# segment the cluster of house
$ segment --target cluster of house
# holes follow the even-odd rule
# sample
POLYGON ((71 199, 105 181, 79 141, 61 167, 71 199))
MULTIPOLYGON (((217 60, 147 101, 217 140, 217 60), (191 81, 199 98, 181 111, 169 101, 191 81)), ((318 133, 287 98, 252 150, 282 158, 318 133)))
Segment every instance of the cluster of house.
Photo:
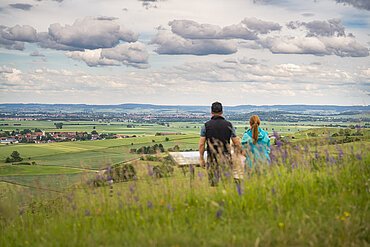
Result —
MULTIPOLYGON (((107 135, 103 134, 99 135, 98 133, 78 132, 47 132, 43 131, 41 132, 35 132, 24 134, 16 134, 12 136, 4 137, 0 137, 0 143, 3 144, 27 143, 45 143, 65 141, 91 140, 98 140, 105 139, 107 135)), ((136 137, 136 135, 118 134, 110 135, 109 136, 110 139, 121 138, 129 138, 136 137)))
POLYGON ((43 132, 35 132, 23 134, 16 134, 12 136, 5 137, 1 137, 0 139, 0 143, 4 144, 25 143, 41 143, 61 141, 65 141, 88 140, 96 140, 101 138, 98 134, 89 134, 86 132, 47 132, 41 131, 43 132))

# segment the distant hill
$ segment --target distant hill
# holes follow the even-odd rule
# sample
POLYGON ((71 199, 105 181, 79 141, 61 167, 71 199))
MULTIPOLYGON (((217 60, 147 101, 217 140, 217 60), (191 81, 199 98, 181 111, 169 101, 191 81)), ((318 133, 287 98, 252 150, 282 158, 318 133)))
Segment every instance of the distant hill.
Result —
MULTIPOLYGON (((33 104, 0 104, 0 112, 16 111, 23 112, 128 112, 178 112, 201 113, 208 113, 210 110, 210 106, 200 106, 178 105, 165 105, 143 104, 135 104, 103 105, 73 104, 33 104)), ((258 111, 262 112, 277 111, 296 113, 328 115, 348 112, 355 113, 370 113, 370 106, 350 106, 328 105, 263 105, 259 106, 253 105, 239 105, 237 106, 225 106, 223 111, 233 113, 248 113, 258 111)))

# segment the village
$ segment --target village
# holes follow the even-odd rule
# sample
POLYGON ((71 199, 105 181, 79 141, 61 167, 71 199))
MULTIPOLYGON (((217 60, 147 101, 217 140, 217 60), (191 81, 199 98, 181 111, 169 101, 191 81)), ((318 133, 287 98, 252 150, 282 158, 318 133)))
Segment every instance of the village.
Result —
POLYGON ((90 133, 86 132, 46 132, 41 130, 31 131, 29 129, 18 132, 13 131, 11 132, 6 131, 0 134, 3 134, 0 138, 0 144, 5 144, 10 145, 8 144, 27 143, 48 143, 57 142, 76 141, 99 140, 111 139, 122 138, 129 138, 136 137, 136 135, 115 134, 111 133, 104 133, 100 134, 94 130, 90 133))

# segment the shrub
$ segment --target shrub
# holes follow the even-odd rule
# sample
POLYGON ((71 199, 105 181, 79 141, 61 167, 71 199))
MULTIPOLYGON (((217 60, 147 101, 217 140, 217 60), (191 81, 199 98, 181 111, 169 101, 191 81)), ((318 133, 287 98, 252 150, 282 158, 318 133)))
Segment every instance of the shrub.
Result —
POLYGON ((169 164, 165 163, 162 163, 164 164, 154 166, 153 169, 153 173, 156 178, 170 177, 173 174, 174 170, 173 166, 169 164))
POLYGON ((115 182, 124 182, 135 179, 136 177, 136 171, 133 165, 131 164, 122 164, 124 165, 114 167, 111 171, 112 172, 111 176, 115 182))

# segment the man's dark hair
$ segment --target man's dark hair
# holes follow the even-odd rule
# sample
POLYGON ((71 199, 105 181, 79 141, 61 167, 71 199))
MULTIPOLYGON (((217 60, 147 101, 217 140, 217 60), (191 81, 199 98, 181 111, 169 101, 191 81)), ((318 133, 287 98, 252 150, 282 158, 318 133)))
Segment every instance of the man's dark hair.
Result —
POLYGON ((219 102, 214 102, 213 104, 212 102, 211 111, 213 113, 221 113, 223 110, 222 104, 219 102))

